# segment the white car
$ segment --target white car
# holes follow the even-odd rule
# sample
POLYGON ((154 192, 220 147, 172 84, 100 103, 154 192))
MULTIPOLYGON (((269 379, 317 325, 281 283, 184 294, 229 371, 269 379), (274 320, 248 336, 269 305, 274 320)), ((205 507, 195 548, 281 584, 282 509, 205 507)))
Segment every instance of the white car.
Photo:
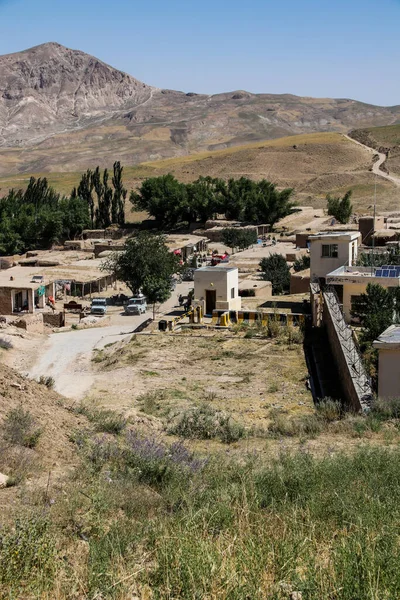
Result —
POLYGON ((125 308, 125 314, 136 315, 145 314, 147 310, 147 304, 145 296, 134 297, 129 299, 127 304, 125 308))
POLYGON ((107 303, 105 298, 95 298, 92 300, 90 313, 94 315, 97 315, 102 316, 106 314, 107 310, 107 303))

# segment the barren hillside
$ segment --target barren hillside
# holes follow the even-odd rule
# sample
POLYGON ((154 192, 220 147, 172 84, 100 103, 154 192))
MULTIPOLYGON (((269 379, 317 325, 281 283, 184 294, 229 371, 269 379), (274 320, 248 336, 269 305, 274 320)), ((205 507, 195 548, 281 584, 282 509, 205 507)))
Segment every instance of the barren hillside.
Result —
MULTIPOLYGON (((201 175, 226 178, 245 176, 254 179, 266 178, 276 183, 281 187, 294 187, 297 202, 318 208, 326 205, 325 197, 327 193, 342 193, 351 188, 353 192, 353 201, 357 211, 366 212, 372 201, 374 195, 375 177, 371 171, 372 165, 372 153, 337 133, 319 133, 293 136, 216 151, 197 153, 190 156, 143 163, 135 167, 124 166, 124 179, 127 189, 138 187, 145 177, 155 176, 171 172, 179 179, 186 182, 194 180, 201 175)), ((395 210, 399 203, 399 189, 390 182, 379 178, 377 182, 377 205, 379 210, 395 210)), ((36 173, 37 176, 47 176, 50 182, 57 190, 67 194, 79 182, 80 172, 61 173, 36 173)), ((0 196, 12 187, 25 187, 29 180, 29 175, 15 175, 0 178, 0 196)), ((129 213, 129 203, 127 203, 127 218, 135 220, 137 215, 129 213)))
POLYGON ((393 124, 400 120, 400 107, 378 107, 347 99, 318 99, 291 95, 253 94, 242 90, 213 95, 188 93, 151 87, 85 53, 67 48, 55 43, 48 43, 21 52, 0 57, 0 88, 3 92, 0 98, 0 174, 86 169, 97 165, 105 166, 116 160, 132 165, 144 161, 176 156, 186 156, 194 152, 228 148, 254 141, 272 139, 289 135, 322 131, 347 131, 354 128, 393 124))

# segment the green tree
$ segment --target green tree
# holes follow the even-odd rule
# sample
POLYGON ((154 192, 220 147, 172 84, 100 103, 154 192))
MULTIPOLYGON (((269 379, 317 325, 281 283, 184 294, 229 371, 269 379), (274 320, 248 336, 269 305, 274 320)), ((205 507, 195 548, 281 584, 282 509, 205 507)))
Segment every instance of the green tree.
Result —
POLYGON ((116 223, 123 227, 125 221, 125 202, 127 194, 127 189, 123 186, 122 175, 123 168, 120 162, 116 161, 113 166, 113 175, 112 182, 114 189, 112 200, 111 219, 112 223, 116 223))
POLYGON ((93 196, 93 189, 94 185, 93 180, 93 172, 89 169, 84 173, 82 174, 80 183, 77 189, 75 188, 72 190, 71 197, 77 197, 81 198, 86 201, 88 206, 90 217, 91 228, 93 229, 95 224, 94 220, 95 218, 95 208, 93 196))
POLYGON ((179 271, 179 257, 170 252, 166 244, 166 239, 164 235, 150 233, 143 231, 126 240, 124 251, 112 254, 103 264, 103 270, 113 273, 119 281, 123 281, 135 296, 141 292, 145 295, 149 303, 153 305, 153 319, 156 305, 166 301, 171 296, 171 281, 173 274, 179 271))
POLYGON ((242 250, 247 248, 253 244, 257 243, 257 233, 255 229, 241 228, 234 228, 224 228, 222 232, 222 238, 223 244, 231 248, 233 253, 236 247, 242 250))
POLYGON ((344 224, 348 223, 350 219, 352 213, 353 207, 351 203, 352 190, 349 190, 342 198, 335 196, 333 197, 328 194, 326 200, 327 198, 327 206, 328 214, 332 216, 341 223, 344 224))
POLYGON ((365 293, 353 299, 351 314, 354 317, 359 319, 362 329, 361 341, 364 346, 376 340, 379 335, 392 324, 400 305, 400 299, 397 290, 393 291, 384 288, 378 284, 368 283, 365 293))
POLYGON ((288 265, 285 259, 282 255, 275 253, 261 260, 260 265, 262 272, 262 276, 264 280, 269 280, 272 284, 272 292, 277 295, 282 294, 290 290, 290 273, 288 265))
POLYGON ((188 221, 189 206, 188 203, 186 186, 178 181, 172 174, 146 179, 142 184, 138 192, 132 191, 130 195, 130 201, 133 206, 132 210, 137 211, 145 211, 155 219, 160 229, 169 229, 174 228, 182 221, 188 221))
POLYGON ((13 254, 36 248, 45 248, 60 240, 79 234, 89 223, 89 212, 87 202, 75 195, 70 198, 62 197, 49 186, 46 178, 31 178, 26 190, 10 190, 7 196, 0 200, 0 253, 5 254, 13 254))
POLYGON ((306 269, 310 268, 310 256, 311 255, 308 254, 304 255, 293 263, 293 268, 295 272, 299 272, 306 269))
POLYGON ((196 220, 205 223, 208 219, 212 218, 218 213, 223 212, 224 202, 223 192, 224 192, 226 185, 223 180, 209 177, 200 177, 198 180, 186 186, 188 199, 188 219, 189 225, 196 220))

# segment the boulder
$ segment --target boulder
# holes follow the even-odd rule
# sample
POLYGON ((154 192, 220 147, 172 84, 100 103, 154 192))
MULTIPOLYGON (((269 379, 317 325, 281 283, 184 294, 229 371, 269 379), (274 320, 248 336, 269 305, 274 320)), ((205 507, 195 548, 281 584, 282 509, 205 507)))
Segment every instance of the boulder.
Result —
POLYGON ((7 487, 8 481, 9 481, 9 477, 1 473, 0 474, 0 489, 3 488, 7 487))

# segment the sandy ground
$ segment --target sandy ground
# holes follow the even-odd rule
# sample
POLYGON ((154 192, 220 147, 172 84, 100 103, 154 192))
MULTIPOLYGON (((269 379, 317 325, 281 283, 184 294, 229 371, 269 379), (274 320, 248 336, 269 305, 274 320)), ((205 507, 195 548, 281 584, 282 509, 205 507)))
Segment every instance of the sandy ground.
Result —
MULTIPOLYGON (((111 322, 110 326, 67 331, 51 334, 44 343, 42 338, 37 338, 31 343, 31 347, 25 352, 25 359, 23 364, 15 357, 14 366, 20 371, 35 379, 43 375, 54 377, 56 391, 70 398, 79 399, 84 397, 96 379, 91 366, 92 351, 130 336, 135 328, 152 315, 149 311, 144 315, 138 316, 124 316, 120 308, 110 312, 111 322), (27 365, 32 361, 34 356, 33 364, 27 369, 27 365)), ((185 294, 193 285, 192 281, 179 284, 169 300, 160 307, 160 313, 169 313, 177 303, 177 298, 180 293, 185 294)))

